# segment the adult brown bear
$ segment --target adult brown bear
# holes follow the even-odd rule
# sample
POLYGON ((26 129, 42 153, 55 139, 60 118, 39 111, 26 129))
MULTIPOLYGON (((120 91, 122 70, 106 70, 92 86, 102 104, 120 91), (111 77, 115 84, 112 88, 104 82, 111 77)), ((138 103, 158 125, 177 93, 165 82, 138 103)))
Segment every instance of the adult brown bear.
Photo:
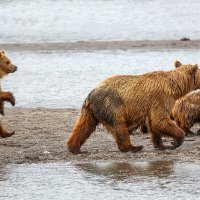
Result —
POLYGON ((103 81, 93 90, 88 95, 83 104, 80 115, 75 124, 67 142, 69 151, 75 154, 81 153, 81 147, 89 136, 94 132, 98 123, 102 123, 106 128, 114 137, 120 151, 125 152, 129 151, 136 152, 142 150, 143 146, 134 146, 131 142, 128 127, 139 127, 145 125, 151 134, 151 139, 155 148, 163 149, 170 148, 175 148, 182 144, 185 134, 170 117, 172 109, 176 100, 193 90, 200 87, 200 71, 197 65, 182 65, 182 66, 170 71, 161 71, 143 74, 144 75, 119 75, 108 78, 103 81), (168 136, 173 138, 176 142, 171 146, 165 146, 162 141, 162 136, 168 136))

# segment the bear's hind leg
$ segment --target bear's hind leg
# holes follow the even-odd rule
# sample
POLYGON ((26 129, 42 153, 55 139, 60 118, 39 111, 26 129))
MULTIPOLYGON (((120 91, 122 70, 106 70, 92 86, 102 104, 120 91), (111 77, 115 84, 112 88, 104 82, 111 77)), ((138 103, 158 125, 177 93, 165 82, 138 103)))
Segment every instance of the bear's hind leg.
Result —
POLYGON ((106 125, 107 130, 111 132, 114 137, 117 144, 118 148, 121 152, 129 152, 127 151, 136 152, 141 151, 143 148, 143 146, 133 146, 130 139, 130 134, 127 126, 125 122, 124 123, 116 122, 114 126, 115 127, 113 127, 106 125))
POLYGON ((80 115, 76 122, 70 135, 67 142, 68 147, 69 151, 73 153, 74 154, 82 153, 80 150, 81 147, 89 137, 90 136, 92 132, 94 132, 98 123, 98 122, 94 117, 91 112, 87 109, 83 108, 81 111, 80 115))

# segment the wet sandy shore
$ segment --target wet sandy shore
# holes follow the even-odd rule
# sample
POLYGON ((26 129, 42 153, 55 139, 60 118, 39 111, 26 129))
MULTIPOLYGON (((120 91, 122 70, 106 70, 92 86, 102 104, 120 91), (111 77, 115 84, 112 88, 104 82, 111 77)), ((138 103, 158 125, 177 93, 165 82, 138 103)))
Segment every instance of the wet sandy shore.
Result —
MULTIPOLYGON (((155 150, 150 142, 148 135, 137 132, 134 136, 130 136, 132 141, 135 145, 143 144, 144 148, 141 152, 135 153, 121 153, 117 148, 113 138, 103 127, 99 126, 96 130, 82 147, 82 151, 88 151, 88 153, 78 155, 74 155, 69 152, 66 147, 65 144, 67 137, 77 116, 78 116, 79 110, 69 109, 51 109, 39 108, 35 109, 15 108, 6 108, 5 112, 6 114, 1 120, 9 131, 15 130, 16 134, 9 138, 5 139, 0 139, 0 163, 30 163, 45 162, 68 161, 74 162, 95 161, 142 161, 165 160, 190 161, 194 162, 200 160, 200 136, 187 137, 183 145, 175 150, 167 150, 163 151, 155 150)), ((170 142, 170 139, 166 138, 166 143, 170 142)), ((200 127, 196 126, 194 129, 196 130, 200 127)))
POLYGON ((143 41, 94 41, 90 42, 84 41, 73 42, 53 43, 16 43, 4 44, 0 44, 0 49, 2 49, 12 51, 34 51, 53 50, 87 50, 85 51, 94 50, 116 50, 143 49, 168 49, 189 48, 196 49, 200 48, 200 40, 191 40, 187 41, 175 40, 145 40, 143 41))

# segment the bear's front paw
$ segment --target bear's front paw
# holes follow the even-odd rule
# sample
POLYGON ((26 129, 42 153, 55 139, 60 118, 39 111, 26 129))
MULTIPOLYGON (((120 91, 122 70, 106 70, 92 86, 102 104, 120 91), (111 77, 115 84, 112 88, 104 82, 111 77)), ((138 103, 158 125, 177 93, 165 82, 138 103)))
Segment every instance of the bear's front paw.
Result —
POLYGON ((181 144, 181 142, 177 140, 173 140, 171 143, 172 145, 172 149, 174 149, 180 146, 181 144))
POLYGON ((11 106, 15 106, 15 99, 14 95, 10 92, 8 92, 9 99, 7 100, 13 105, 11 106))

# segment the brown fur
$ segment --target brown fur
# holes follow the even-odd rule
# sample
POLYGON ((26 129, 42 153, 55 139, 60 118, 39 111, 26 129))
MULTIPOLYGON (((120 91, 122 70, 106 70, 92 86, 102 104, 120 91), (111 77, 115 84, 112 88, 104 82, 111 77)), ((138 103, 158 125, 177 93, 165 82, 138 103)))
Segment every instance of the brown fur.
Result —
POLYGON ((172 111, 172 115, 173 115, 175 121, 177 122, 178 126, 186 132, 186 135, 190 134, 194 134, 190 129, 194 124, 200 122, 200 92, 195 91, 188 94, 176 101, 172 111))
MULTIPOLYGON (((7 57, 6 56, 4 51, 0 51, 0 79, 1 79, 6 75, 10 73, 14 73, 17 69, 17 67, 11 63, 10 59, 7 57)), ((6 92, 2 91, 1 86, 0 88, 0 112, 3 116, 4 114, 4 101, 10 102, 14 107, 15 104, 15 99, 12 93, 10 92, 6 92)), ((1 122, 0 125, 0 136, 6 138, 4 137, 9 137, 13 135, 15 133, 13 132, 10 133, 6 131, 1 122)))
MULTIPOLYGON (((181 128, 185 131, 186 135, 191 134, 193 135, 194 134, 190 129, 194 124, 195 123, 200 121, 200 93, 196 91, 195 91, 188 94, 177 100, 173 108, 172 112, 172 116, 180 128, 181 128)), ((178 68, 182 66, 183 65, 180 61, 176 61, 175 63, 175 67, 178 68)), ((198 80, 199 79, 194 80, 197 82, 198 80)))
MULTIPOLYGON (((140 127, 129 127, 129 133, 130 135, 134 135, 134 131, 136 131, 136 129, 140 128, 140 131, 143 133, 148 133, 148 129, 146 125, 144 124, 140 127)), ((181 67, 182 65, 183 64, 179 61, 177 59, 174 63, 175 68, 181 67)), ((171 119, 175 120, 174 119, 173 116, 171 114, 171 119)), ((157 73, 156 71, 155 73, 157 73)), ((186 133, 187 135, 187 132, 186 133)))
POLYGON ((103 124, 109 132, 111 132, 115 139, 118 146, 119 150, 136 152, 141 150, 143 146, 135 146, 131 144, 129 132, 129 127, 139 127, 144 125, 148 127, 154 147, 159 149, 174 148, 182 144, 185 134, 170 117, 173 106, 176 100, 196 88, 200 87, 200 71, 196 65, 185 65, 177 68, 171 71, 161 71, 134 76, 130 75, 121 75, 110 77, 103 81, 89 94, 84 103, 79 117, 68 139, 68 149, 73 153, 81 153, 80 148, 93 131, 99 122, 103 124), (166 147, 162 142, 161 136, 168 136, 173 138, 177 142, 171 147, 166 147), (199 81, 194 81, 198 79, 199 81))

